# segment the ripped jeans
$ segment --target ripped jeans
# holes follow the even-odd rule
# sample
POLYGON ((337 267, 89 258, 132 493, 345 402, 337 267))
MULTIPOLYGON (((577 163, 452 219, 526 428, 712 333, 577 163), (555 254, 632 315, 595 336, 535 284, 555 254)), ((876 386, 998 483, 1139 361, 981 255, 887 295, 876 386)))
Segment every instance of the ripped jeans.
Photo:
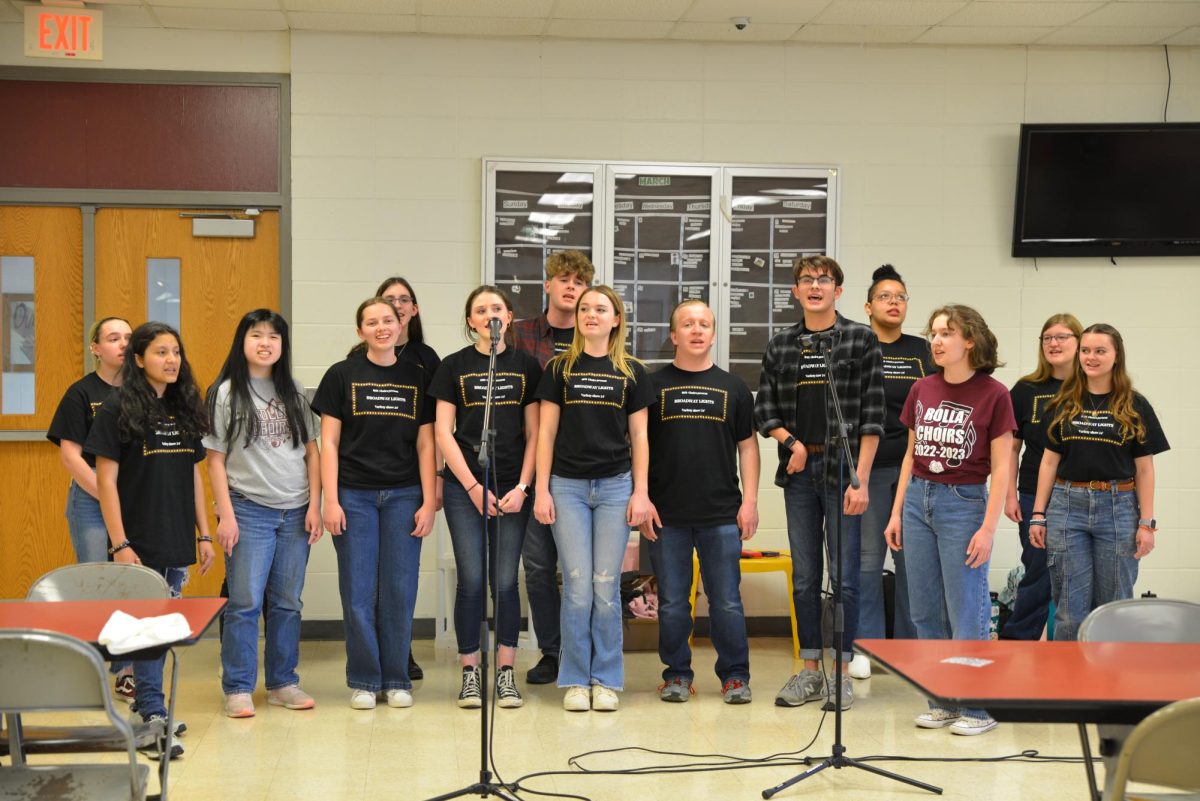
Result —
POLYGON ((616 690, 623 689, 622 615, 620 605, 620 575, 630 529, 626 521, 627 507, 632 491, 631 472, 626 472, 616 476, 598 479, 571 479, 551 475, 550 491, 554 501, 556 520, 552 527, 563 576, 563 589, 560 613, 561 645, 558 678, 559 687, 600 685, 616 690))

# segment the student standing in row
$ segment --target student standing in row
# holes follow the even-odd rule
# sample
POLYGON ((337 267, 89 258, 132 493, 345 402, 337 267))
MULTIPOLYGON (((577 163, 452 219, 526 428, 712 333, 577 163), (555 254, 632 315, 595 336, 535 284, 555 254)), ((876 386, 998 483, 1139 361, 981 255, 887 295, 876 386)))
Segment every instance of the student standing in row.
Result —
POLYGON ((1051 597, 1045 550, 1031 544, 1029 522, 1033 511, 1039 471, 1044 449, 1045 414, 1050 403, 1074 368, 1082 326, 1072 314, 1052 315, 1043 325, 1039 337, 1038 366, 1034 372, 1018 380, 1010 392, 1017 428, 1014 438, 1009 490, 1005 508, 1006 517, 1018 524, 1024 574, 1019 584, 1012 614, 998 636, 1002 639, 1038 640, 1045 629, 1051 597), (1024 457, 1017 461, 1024 443, 1024 457))
MULTIPOLYGON (((69 535, 78 562, 108 562, 109 539, 98 498, 94 456, 83 449, 97 411, 121 383, 125 351, 132 332, 129 322, 120 317, 106 317, 95 323, 90 332, 90 348, 96 368, 67 389, 56 410, 46 435, 60 449, 60 460, 71 479, 67 497, 66 514, 69 535)), ((131 663, 114 661, 110 667, 115 674, 115 696, 131 704, 136 694, 131 663)))
MULTIPOLYGON (((874 272, 865 308, 870 324, 880 342, 886 409, 884 431, 872 466, 868 505, 862 519, 858 636, 865 638, 882 638, 887 636, 882 574, 888 549, 884 535, 897 491, 901 466, 908 447, 908 429, 900 420, 900 413, 913 383, 933 373, 928 340, 901 332, 907 313, 909 294, 901 276, 891 265, 883 265, 874 272)), ((895 594, 892 634, 899 639, 916 638, 909 611, 907 581, 903 551, 893 551, 895 594)), ((870 678, 870 660, 859 653, 851 662, 849 673, 854 678, 870 678)))
POLYGON ((1124 341, 1115 327, 1097 323, 1082 330, 1078 360, 1047 413, 1046 449, 1040 467, 1036 499, 1030 521, 1030 538, 1035 546, 1046 548, 1055 610, 1054 640, 1074 640, 1080 624, 1091 610, 1109 601, 1132 598, 1140 561, 1154 549, 1157 523, 1154 517, 1155 474, 1153 456, 1170 448, 1151 403, 1134 389, 1127 371, 1124 341))
MULTIPOLYGON (((961 305, 948 305, 934 311, 928 325, 932 355, 939 372, 914 383, 900 416, 910 430, 909 445, 900 474, 900 482, 886 536, 893 550, 904 548, 911 614, 919 639, 988 640, 991 607, 987 575, 995 531, 1004 504, 1015 423, 1007 390, 990 375, 999 365, 996 339, 977 310, 961 305)), ((930 701, 928 711, 915 718, 918 728, 950 728, 954 734, 979 735, 998 725, 985 710, 947 708, 930 701)))
POLYGON ((576 329, 570 349, 549 362, 538 389, 541 419, 537 446, 537 487, 534 512, 540 522, 551 525, 563 570, 563 598, 560 625, 562 644, 557 684, 565 689, 564 708, 569 711, 616 711, 623 686, 622 617, 619 580, 630 528, 640 526, 648 517, 650 506, 647 490, 647 408, 654 403, 653 391, 643 366, 625 351, 626 324, 621 298, 608 286, 596 286, 584 292, 577 303, 576 329))
MULTIPOLYGON (((199 463, 206 455, 200 439, 207 430, 206 414, 178 333, 166 324, 151 321, 133 331, 126 352, 121 385, 98 412, 83 449, 95 457, 100 504, 111 544, 109 552, 117 562, 145 565, 164 576, 174 596, 179 597, 190 566, 197 562, 197 529, 200 573, 205 574, 214 562, 214 551, 208 529, 199 463)), ((152 660, 135 662, 136 699, 133 710, 143 722, 167 719, 162 687, 164 658, 152 660)), ((172 742, 169 751, 172 758, 183 753, 182 745, 172 742)), ((177 720, 174 735, 187 728, 177 720)))
POLYGON ((495 286, 480 286, 468 296, 464 310, 465 326, 471 345, 447 357, 438 369, 428 393, 437 403, 435 434, 446 461, 445 512, 454 552, 457 577, 454 617, 462 674, 458 705, 463 708, 481 707, 479 661, 484 574, 482 556, 483 518, 487 516, 488 564, 498 647, 496 685, 497 704, 503 708, 521 707, 523 700, 517 687, 513 670, 520 625, 518 575, 522 544, 531 507, 528 497, 534 472, 539 411, 535 393, 542 369, 531 355, 506 346, 502 335, 513 317, 510 299, 495 286), (478 460, 488 388, 488 371, 492 342, 489 320, 500 320, 490 426, 495 432, 487 487, 483 483, 483 470, 478 460))
POLYGON ((659 655, 665 666, 659 696, 662 701, 685 702, 694 691, 690 644, 693 622, 690 595, 693 573, 693 550, 698 556, 711 622, 711 640, 718 656, 715 667, 725 704, 743 704, 751 701, 748 639, 740 590, 740 544, 754 536, 758 525, 757 497, 760 456, 753 424, 753 397, 743 381, 714 365, 710 354, 716 334, 713 311, 700 299, 680 302, 670 316, 670 336, 675 348, 674 361, 650 376, 658 404, 649 411, 651 516, 640 528, 647 539, 659 591, 659 655))
MULTIPOLYGON (((885 418, 883 375, 877 336, 870 328, 847 320, 836 311, 836 302, 843 292, 843 271, 834 259, 820 255, 796 259, 792 292, 803 312, 803 320, 773 336, 764 355, 755 412, 759 433, 777 442, 779 463, 774 483, 783 488, 793 569, 793 600, 801 644, 802 671, 791 676, 775 697, 777 706, 797 706, 829 695, 820 665, 822 654, 820 590, 825 558, 829 560, 831 578, 840 535, 842 558, 840 592, 844 611, 843 672, 849 669, 857 625, 861 519, 868 503, 871 473, 885 418), (831 344, 838 392, 861 487, 854 490, 846 476, 838 476, 840 439, 822 349, 831 344), (846 487, 843 495, 838 495, 839 481, 846 487)), ((848 710, 854 701, 852 681, 847 677, 841 681, 841 707, 848 710)))
MULTIPOLYGON (((575 307, 579 298, 594 279, 594 267, 586 255, 577 249, 553 253, 546 259, 544 290, 547 297, 546 309, 540 316, 514 322, 508 330, 508 341, 515 349, 524 351, 535 357, 543 370, 552 357, 569 350, 575 334, 575 307)), ((522 555, 530 614, 542 656, 537 664, 526 673, 526 681, 531 684, 548 684, 556 681, 559 667, 560 633, 560 597, 558 583, 558 555, 551 528, 531 515, 528 522, 522 555)))
POLYGON ((239 322, 226 360, 208 395, 208 409, 213 431, 203 439, 218 521, 217 540, 226 557, 229 600, 224 612, 224 628, 221 644, 222 682, 227 717, 241 718, 255 715, 252 694, 257 684, 259 618, 267 595, 272 601, 266 612, 265 668, 268 703, 292 709, 312 709, 315 701, 299 687, 298 665, 303 585, 310 547, 323 533, 320 505, 320 465, 316 441, 319 427, 299 384, 292 378, 289 327, 282 316, 266 308, 249 312, 239 322))
POLYGON ((435 466, 432 406, 426 398, 426 375, 420 367, 396 356, 396 343, 402 328, 392 305, 380 297, 362 302, 356 313, 357 332, 367 349, 332 366, 321 381, 312 405, 321 416, 321 480, 324 524, 333 536, 338 559, 339 586, 346 627, 347 683, 352 690, 351 708, 374 709, 378 692, 385 691, 389 707, 409 707, 413 702, 408 668, 413 614, 418 584, 421 540, 431 532, 435 514, 435 466))

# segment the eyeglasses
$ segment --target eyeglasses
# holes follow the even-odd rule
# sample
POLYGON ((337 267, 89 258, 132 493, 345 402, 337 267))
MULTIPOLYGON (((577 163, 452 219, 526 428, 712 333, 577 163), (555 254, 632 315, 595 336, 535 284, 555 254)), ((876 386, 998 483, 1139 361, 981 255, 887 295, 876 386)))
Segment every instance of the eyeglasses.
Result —
POLYGON ((406 306, 413 305, 413 297, 406 295, 384 298, 388 300, 394 305, 401 305, 406 306))
POLYGON ((822 275, 817 277, 805 276, 798 278, 796 283, 800 286, 805 287, 811 287, 814 283, 823 288, 827 288, 833 286, 835 282, 833 277, 828 275, 822 275))
POLYGON ((906 303, 909 299, 910 296, 906 293, 894 293, 887 291, 876 293, 874 299, 884 303, 888 303, 894 301, 901 303, 906 303))
POLYGON ((1057 344, 1061 344, 1070 339, 1074 339, 1075 334, 1050 334, 1040 336, 1039 339, 1043 344, 1048 344, 1052 343, 1057 344))

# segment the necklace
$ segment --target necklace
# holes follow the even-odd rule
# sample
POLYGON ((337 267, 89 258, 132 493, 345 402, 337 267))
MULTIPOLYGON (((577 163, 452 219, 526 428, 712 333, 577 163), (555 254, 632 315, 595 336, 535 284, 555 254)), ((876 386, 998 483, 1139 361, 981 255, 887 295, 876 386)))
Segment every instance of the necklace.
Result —
POLYGON ((1103 398, 1098 406, 1095 401, 1096 395, 1090 392, 1086 392, 1089 410, 1093 416, 1102 414, 1106 411, 1107 401, 1107 393, 1099 397, 1103 398))

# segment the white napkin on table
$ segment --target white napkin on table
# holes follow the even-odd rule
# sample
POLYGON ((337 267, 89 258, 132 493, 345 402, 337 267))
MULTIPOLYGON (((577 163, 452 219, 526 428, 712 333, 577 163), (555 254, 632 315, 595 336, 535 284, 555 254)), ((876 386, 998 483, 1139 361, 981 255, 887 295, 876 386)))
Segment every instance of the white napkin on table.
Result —
POLYGON ((118 610, 113 613, 100 632, 98 643, 103 646, 112 654, 121 654, 180 641, 189 637, 192 632, 185 616, 179 613, 172 613, 161 616, 145 618, 137 618, 118 610))

